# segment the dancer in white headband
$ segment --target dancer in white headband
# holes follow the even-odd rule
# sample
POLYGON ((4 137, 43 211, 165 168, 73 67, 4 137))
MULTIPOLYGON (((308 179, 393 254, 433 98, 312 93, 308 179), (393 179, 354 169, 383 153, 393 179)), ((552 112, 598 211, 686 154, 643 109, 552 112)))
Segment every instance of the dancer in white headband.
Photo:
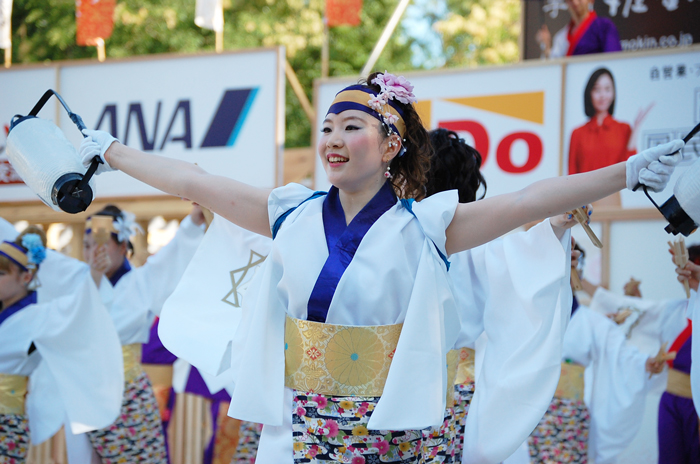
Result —
POLYGON ((207 173, 195 165, 146 154, 122 145, 106 132, 88 130, 80 152, 86 162, 98 154, 105 163, 103 169, 118 169, 166 192, 187 197, 243 227, 274 238, 271 253, 254 278, 230 352, 235 383, 229 415, 264 424, 257 463, 310 462, 418 462, 422 461, 422 429, 442 423, 448 391, 446 357, 468 317, 455 304, 448 272, 448 255, 483 244, 522 224, 568 211, 641 181, 657 190, 665 186, 679 156, 669 156, 684 145, 680 140, 644 152, 623 163, 582 175, 543 180, 521 191, 461 205, 455 192, 442 192, 422 201, 431 146, 414 106, 412 87, 404 78, 385 73, 371 75, 366 83, 346 88, 337 95, 324 120, 317 150, 333 186, 328 193, 317 194, 300 185, 290 185, 271 191, 207 173))

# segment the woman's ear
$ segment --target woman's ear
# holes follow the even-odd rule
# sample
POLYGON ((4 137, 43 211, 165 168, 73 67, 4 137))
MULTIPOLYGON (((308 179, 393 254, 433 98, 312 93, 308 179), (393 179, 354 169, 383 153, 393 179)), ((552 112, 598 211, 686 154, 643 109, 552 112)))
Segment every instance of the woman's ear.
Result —
POLYGON ((21 284, 25 286, 28 286, 29 284, 33 279, 36 271, 32 271, 31 270, 27 271, 21 271, 20 280, 21 284))
POLYGON ((401 140, 399 136, 392 134, 384 140, 385 148, 382 158, 383 162, 390 162, 398 154, 401 149, 401 140))

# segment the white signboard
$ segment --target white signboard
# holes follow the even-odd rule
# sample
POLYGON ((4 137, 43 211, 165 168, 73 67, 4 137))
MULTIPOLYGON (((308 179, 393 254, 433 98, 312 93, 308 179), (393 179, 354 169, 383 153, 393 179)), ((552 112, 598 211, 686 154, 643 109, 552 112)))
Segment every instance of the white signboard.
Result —
MULTIPOLYGON (((418 100, 417 108, 426 126, 430 129, 442 127, 455 131, 483 155, 482 171, 488 184, 487 196, 515 191, 539 179, 557 176, 560 170, 560 117, 562 69, 560 64, 540 66, 494 67, 476 70, 417 73, 406 76, 414 86, 414 92, 418 100)), ((333 80, 318 84, 317 92, 317 112, 319 129, 336 92, 354 82, 333 80)), ((329 187, 321 162, 317 160, 316 187, 323 189, 329 187)))
MULTIPOLYGON (((231 177, 259 187, 274 187, 281 182, 284 133, 284 49, 273 48, 248 52, 175 57, 161 57, 100 63, 62 65, 58 70, 59 92, 73 111, 81 116, 87 127, 108 131, 125 144, 146 152, 196 163, 207 171, 231 177)), ((97 197, 118 197, 162 194, 156 190, 119 172, 110 172, 97 177, 97 197)), ((1 199, 27 200, 36 198, 25 186, 0 186, 1 199), (14 188, 12 196, 3 193, 14 188)), ((78 148, 82 136, 65 112, 60 111, 60 126, 68 139, 78 148)), ((40 94, 36 85, 21 84, 18 93, 40 94)), ((0 73, 0 85, 5 86, 6 73, 0 73)), ((46 108, 39 115, 47 118, 46 108)))
MULTIPOLYGON (((566 172, 578 172, 592 166, 600 167, 624 160, 629 155, 676 138, 683 138, 700 120, 700 51, 637 57, 610 53, 610 58, 572 62, 567 67, 564 136, 566 172), (589 101, 587 113, 585 101, 589 101)), ((635 192, 623 190, 618 201, 623 208, 648 208, 653 206, 641 191, 635 192)), ((689 164, 700 155, 700 137, 695 137, 684 150, 685 165, 689 164)), ((665 191, 651 195, 659 205, 671 196, 676 179, 685 169, 679 168, 665 191)))

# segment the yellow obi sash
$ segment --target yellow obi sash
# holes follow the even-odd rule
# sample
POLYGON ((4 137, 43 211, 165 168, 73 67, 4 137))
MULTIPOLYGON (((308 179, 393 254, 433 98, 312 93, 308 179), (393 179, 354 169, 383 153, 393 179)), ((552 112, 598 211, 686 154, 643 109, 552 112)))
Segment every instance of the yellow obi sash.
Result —
POLYGON ((685 398, 692 399, 692 392, 691 388, 690 375, 681 371, 669 367, 667 385, 666 391, 674 395, 685 398))
POLYGON ((584 397, 584 375, 585 367, 577 364, 567 363, 561 363, 561 375, 555 393, 554 397, 569 399, 577 401, 583 401, 584 397))
POLYGON ((459 351, 459 357, 456 374, 454 382, 455 385, 474 382, 475 370, 475 351, 470 348, 461 348, 459 351))
POLYGON ((381 396, 403 324, 376 326, 344 326, 301 320, 287 316, 285 327, 285 385, 296 390, 334 396, 381 396))
POLYGON ((138 343, 127 345, 122 345, 124 372, 125 383, 135 380, 143 370, 141 364, 142 348, 142 344, 138 343))
POLYGON ((0 414, 8 414, 25 415, 25 398, 27 391, 28 377, 24 376, 5 374, 0 374, 0 414))
POLYGON ((474 381, 474 350, 469 348, 463 348, 455 350, 450 350, 447 354, 447 383, 448 387, 446 399, 446 407, 454 407, 454 395, 453 386, 465 383, 469 383, 474 381))
POLYGON ((158 387, 168 388, 172 387, 173 365, 167 364, 142 364, 143 369, 149 378, 154 389, 158 387))

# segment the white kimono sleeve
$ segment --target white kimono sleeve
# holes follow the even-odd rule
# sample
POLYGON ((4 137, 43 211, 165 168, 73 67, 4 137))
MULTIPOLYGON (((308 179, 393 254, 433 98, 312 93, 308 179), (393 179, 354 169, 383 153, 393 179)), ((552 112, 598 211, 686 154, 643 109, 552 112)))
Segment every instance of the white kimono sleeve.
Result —
POLYGON ((28 335, 25 344, 34 343, 42 360, 31 376, 26 405, 32 442, 38 444, 49 438, 61 427, 66 414, 73 433, 81 433, 106 427, 115 421, 120 411, 124 384, 121 346, 111 320, 99 297, 97 290, 91 280, 85 278, 72 295, 57 298, 50 302, 33 304, 7 319, 3 324, 3 329, 15 333, 28 335), (32 326, 31 332, 26 331, 27 323, 32 326))
MULTIPOLYGON (((164 304, 159 325, 159 335, 165 347, 174 354, 195 366, 202 374, 219 375, 230 367, 231 342, 241 319, 241 304, 250 281, 268 254, 271 246, 271 239, 247 231, 216 215, 177 287, 164 304)), ((224 385, 231 382, 223 380, 224 385)))
POLYGON ((164 247, 148 259, 144 265, 131 271, 133 278, 128 282, 133 282, 128 291, 146 302, 151 313, 159 315, 166 299, 172 294, 199 245, 204 234, 202 227, 195 225, 188 216, 182 221, 174 238, 164 247))
MULTIPOLYGON (((561 368, 561 346, 571 310, 570 269, 570 241, 568 231, 560 241, 553 232, 548 220, 525 233, 512 234, 476 250, 474 269, 485 288, 486 301, 483 311, 483 323, 487 338, 482 368, 476 375, 476 388, 466 423, 463 463, 497 463, 511 455, 530 434, 547 410, 557 386, 561 368)), ((475 317, 462 314, 462 321, 475 317)), ((459 286, 459 276, 453 276, 459 286)))

